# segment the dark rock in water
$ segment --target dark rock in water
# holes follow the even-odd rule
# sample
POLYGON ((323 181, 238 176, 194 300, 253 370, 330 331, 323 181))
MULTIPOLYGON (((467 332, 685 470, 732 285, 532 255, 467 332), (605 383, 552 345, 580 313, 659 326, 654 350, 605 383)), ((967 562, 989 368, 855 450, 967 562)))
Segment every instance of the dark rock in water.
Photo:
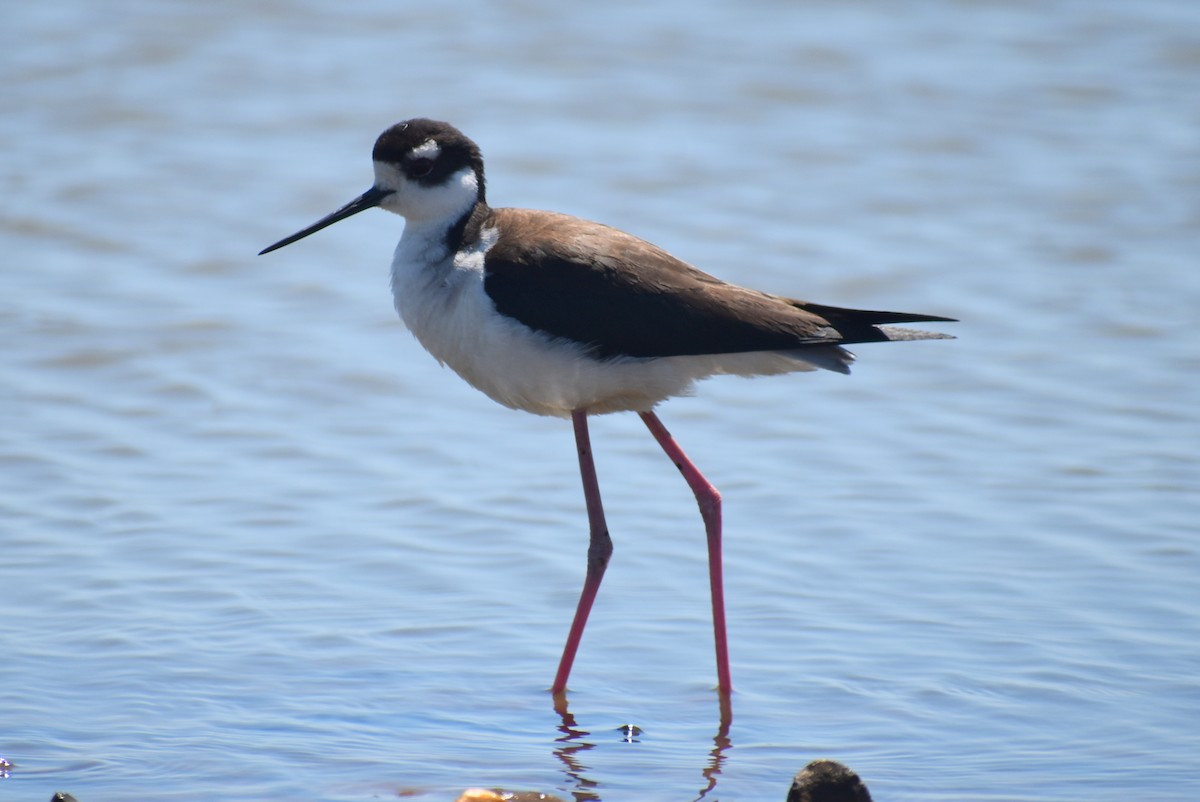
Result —
POLYGON ((52 796, 50 802, 78 802, 78 800, 72 795, 68 793, 59 791, 52 796))
POLYGON ((858 775, 847 767, 835 761, 822 759, 813 761, 795 776, 786 802, 872 802, 869 791, 858 775))

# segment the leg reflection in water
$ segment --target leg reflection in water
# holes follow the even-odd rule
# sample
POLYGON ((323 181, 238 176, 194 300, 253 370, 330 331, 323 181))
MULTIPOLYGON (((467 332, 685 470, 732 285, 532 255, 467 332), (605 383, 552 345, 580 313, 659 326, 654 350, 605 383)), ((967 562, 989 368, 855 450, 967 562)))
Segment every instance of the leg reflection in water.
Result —
MULTIPOLYGON (((564 773, 573 787, 571 793, 575 802, 601 802, 599 791, 602 784, 586 775, 590 768, 581 762, 582 753, 595 748, 597 744, 587 739, 592 733, 580 728, 569 709, 565 692, 554 696, 554 708, 560 718, 559 731, 561 735, 555 741, 554 755, 563 766, 564 773)), ((720 694, 720 716, 717 731, 713 738, 713 746, 700 773, 705 783, 694 799, 702 800, 715 789, 727 751, 733 745, 729 735, 731 720, 731 707, 728 694, 720 694)), ((628 724, 616 727, 612 735, 629 743, 637 743, 641 731, 635 725, 628 724)))

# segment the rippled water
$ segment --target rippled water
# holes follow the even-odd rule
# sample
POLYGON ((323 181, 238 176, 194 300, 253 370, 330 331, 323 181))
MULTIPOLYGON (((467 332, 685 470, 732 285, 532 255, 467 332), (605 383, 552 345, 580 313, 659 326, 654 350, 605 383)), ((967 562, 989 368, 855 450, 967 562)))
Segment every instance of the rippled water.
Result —
POLYGON ((1200 6, 1190 2, 769 2, 695 4, 164 2, 14 4, 0 29, 3 266, 0 270, 0 634, 0 756, 12 762, 0 799, 42 800, 58 789, 101 800, 451 799, 464 786, 497 786, 603 800, 783 799, 791 772, 822 755, 851 764, 881 800, 1186 800, 1200 781, 1200 501, 1196 311, 1200 306, 1200 6), (735 689, 732 724, 723 730, 715 694, 702 532, 690 494, 633 415, 597 419, 592 432, 617 551, 577 662, 567 711, 555 712, 547 691, 584 570, 585 522, 568 425, 497 408, 424 354, 393 317, 385 272, 401 220, 366 214, 268 258, 253 253, 366 189, 372 140, 389 123, 419 114, 453 120, 485 148, 493 203, 559 209, 624 227, 729 280, 821 302, 955 315, 958 341, 861 347, 855 374, 712 381, 660 413, 726 498, 728 600, 735 689))

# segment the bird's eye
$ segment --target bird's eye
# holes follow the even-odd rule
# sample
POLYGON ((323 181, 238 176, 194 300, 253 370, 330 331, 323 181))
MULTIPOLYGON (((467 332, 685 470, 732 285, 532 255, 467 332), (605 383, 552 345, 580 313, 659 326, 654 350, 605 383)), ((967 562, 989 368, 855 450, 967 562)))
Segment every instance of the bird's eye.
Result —
POLYGON ((420 178, 428 175, 434 167, 434 159, 417 157, 409 160, 407 164, 407 173, 414 178, 420 178))

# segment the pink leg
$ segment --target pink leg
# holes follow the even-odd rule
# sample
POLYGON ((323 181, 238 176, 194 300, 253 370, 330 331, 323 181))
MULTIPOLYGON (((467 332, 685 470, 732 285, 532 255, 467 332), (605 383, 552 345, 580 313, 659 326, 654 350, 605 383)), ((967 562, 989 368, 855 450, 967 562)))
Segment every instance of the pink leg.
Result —
POLYGON ((551 691, 556 695, 565 691, 567 682, 583 633, 589 615, 613 550, 604 516, 597 477, 591 450, 586 410, 572 411, 572 421, 574 429, 588 517, 590 537, 585 581, 551 691))
POLYGON ((656 440, 681 473, 695 495, 706 530, 709 556, 709 568, 719 692, 728 695, 732 690, 727 641, 723 589, 721 503, 720 493, 701 473, 689 459, 658 418, 653 412, 639 413, 656 440))

